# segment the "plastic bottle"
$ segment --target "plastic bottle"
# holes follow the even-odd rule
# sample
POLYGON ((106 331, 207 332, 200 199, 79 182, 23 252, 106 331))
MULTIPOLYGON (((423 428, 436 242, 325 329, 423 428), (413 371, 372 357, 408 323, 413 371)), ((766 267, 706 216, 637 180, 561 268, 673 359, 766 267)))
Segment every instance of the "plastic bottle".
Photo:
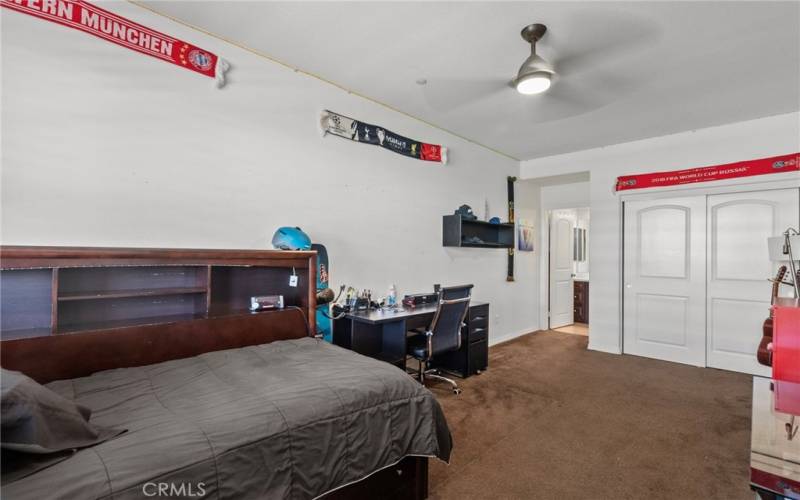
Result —
POLYGON ((387 302, 389 306, 394 306, 396 303, 397 294, 396 287, 393 283, 389 289, 387 297, 387 302))

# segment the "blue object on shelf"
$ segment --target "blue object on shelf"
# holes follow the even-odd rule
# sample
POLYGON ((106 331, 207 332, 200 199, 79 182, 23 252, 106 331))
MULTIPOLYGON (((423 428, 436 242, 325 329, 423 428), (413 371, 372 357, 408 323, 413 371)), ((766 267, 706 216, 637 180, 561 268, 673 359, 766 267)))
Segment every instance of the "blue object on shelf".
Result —
POLYGON ((307 234, 302 231, 299 227, 280 227, 274 234, 272 240, 272 244, 275 249, 286 250, 309 250, 311 247, 311 241, 307 234))

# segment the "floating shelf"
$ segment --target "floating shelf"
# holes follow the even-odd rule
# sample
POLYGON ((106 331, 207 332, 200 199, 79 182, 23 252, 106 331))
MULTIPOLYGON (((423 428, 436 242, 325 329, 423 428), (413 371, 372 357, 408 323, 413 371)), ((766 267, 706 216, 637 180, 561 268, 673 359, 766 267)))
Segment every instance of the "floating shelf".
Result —
POLYGON ((450 247, 507 249, 514 247, 514 223, 508 223, 493 224, 483 221, 462 219, 460 215, 448 215, 443 217, 443 246, 450 247))
POLYGON ((510 248, 510 245, 503 244, 499 243, 496 244, 492 243, 474 243, 466 242, 462 241, 461 245, 457 245, 461 247, 474 248, 510 248))

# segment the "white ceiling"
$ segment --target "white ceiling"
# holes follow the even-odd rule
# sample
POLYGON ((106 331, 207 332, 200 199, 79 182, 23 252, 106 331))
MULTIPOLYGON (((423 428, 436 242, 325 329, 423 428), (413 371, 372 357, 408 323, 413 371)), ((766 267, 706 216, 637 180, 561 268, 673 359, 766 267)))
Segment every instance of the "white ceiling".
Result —
POLYGON ((519 159, 529 159, 800 110, 800 2, 264 2, 147 1, 148 7, 255 49, 519 159), (560 75, 546 94, 524 97, 506 85, 530 51, 518 32, 533 21, 546 24, 549 29, 537 52, 555 65, 560 75), (417 85, 418 78, 427 78, 427 85, 417 85))

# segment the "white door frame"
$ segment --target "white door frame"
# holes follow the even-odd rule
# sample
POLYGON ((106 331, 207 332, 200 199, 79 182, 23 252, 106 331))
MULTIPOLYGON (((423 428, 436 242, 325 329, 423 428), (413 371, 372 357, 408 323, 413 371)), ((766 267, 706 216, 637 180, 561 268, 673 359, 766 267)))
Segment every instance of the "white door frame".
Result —
POLYGON ((705 196, 715 194, 724 194, 781 189, 794 188, 800 188, 800 179, 777 174, 781 179, 740 178, 723 181, 715 181, 720 183, 714 186, 702 185, 684 185, 655 188, 643 193, 632 193, 624 192, 618 195, 618 213, 620 218, 618 240, 619 269, 618 304, 619 302, 618 319, 620 325, 618 342, 620 354, 624 354, 624 263, 624 202, 635 200, 652 200, 682 196, 705 196))
MULTIPOLYGON (((550 330, 550 309, 549 298, 550 270, 549 265, 550 249, 550 226, 551 212, 558 210, 581 209, 587 209, 591 215, 591 208, 585 205, 569 206, 564 206, 559 205, 552 207, 545 208, 541 209, 540 234, 541 250, 540 255, 540 269, 544 271, 540 273, 540 291, 539 296, 546 300, 540 300, 540 309, 539 313, 540 323, 539 330, 550 330)), ((591 238, 592 225, 590 221, 588 231, 588 238, 591 238)), ((589 252, 589 274, 591 277, 591 252, 589 252)))

